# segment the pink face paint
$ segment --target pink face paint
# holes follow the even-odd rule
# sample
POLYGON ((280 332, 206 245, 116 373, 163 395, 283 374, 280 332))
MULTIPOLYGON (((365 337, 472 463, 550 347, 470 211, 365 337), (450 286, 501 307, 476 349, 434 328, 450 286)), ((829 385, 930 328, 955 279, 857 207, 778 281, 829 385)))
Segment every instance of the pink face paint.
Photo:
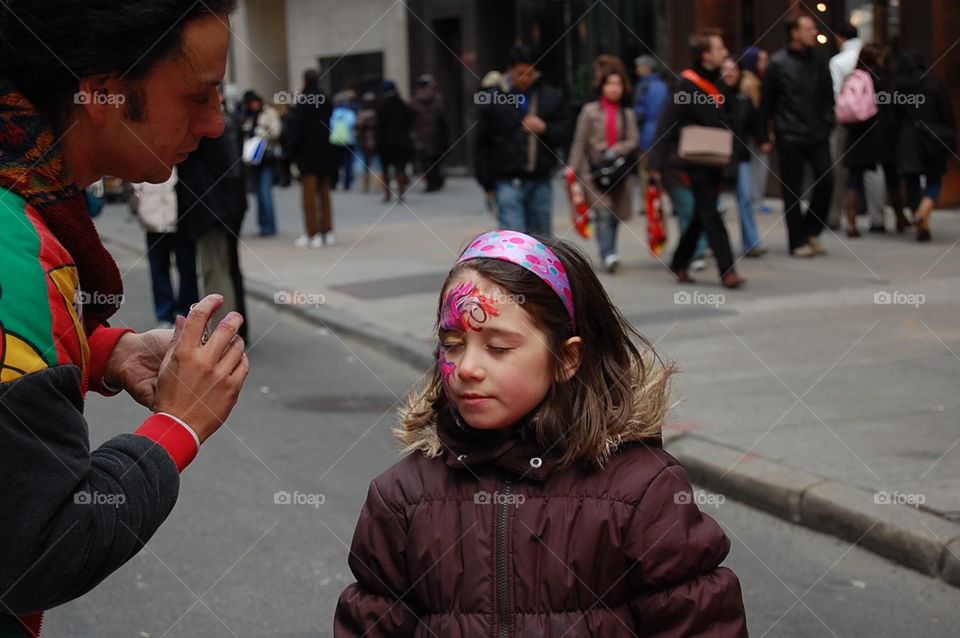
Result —
POLYGON ((479 286, 472 282, 461 282, 447 292, 442 303, 441 315, 439 324, 441 330, 455 332, 482 331, 482 325, 490 316, 499 316, 499 311, 493 302, 480 292, 479 286))
POLYGON ((441 378, 444 388, 448 390, 450 381, 456 370, 456 364, 450 361, 446 357, 446 351, 445 347, 441 345, 439 351, 439 358, 441 378))

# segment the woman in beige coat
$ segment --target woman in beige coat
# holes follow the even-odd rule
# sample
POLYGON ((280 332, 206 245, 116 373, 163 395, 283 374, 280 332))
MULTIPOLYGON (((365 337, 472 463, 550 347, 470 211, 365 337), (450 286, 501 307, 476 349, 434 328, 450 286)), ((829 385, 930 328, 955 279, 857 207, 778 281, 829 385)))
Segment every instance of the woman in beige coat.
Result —
POLYGON ((628 220, 632 214, 633 202, 632 176, 636 173, 636 159, 634 155, 639 143, 639 132, 633 112, 624 102, 631 94, 628 77, 617 69, 608 69, 601 78, 598 88, 600 99, 584 105, 579 115, 568 164, 580 179, 583 188, 574 189, 575 204, 584 199, 595 216, 600 256, 606 271, 613 273, 619 265, 616 238, 619 222, 628 220), (623 178, 606 190, 593 182, 591 168, 613 160, 624 156, 631 167, 623 178))

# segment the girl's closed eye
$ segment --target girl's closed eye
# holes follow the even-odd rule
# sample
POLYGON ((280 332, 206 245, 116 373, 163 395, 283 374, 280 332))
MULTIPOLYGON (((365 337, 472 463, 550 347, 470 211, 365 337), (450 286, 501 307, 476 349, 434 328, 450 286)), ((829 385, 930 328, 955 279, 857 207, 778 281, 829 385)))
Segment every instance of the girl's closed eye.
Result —
POLYGON ((487 345, 488 349, 496 354, 504 354, 514 349, 510 347, 501 346, 487 345))

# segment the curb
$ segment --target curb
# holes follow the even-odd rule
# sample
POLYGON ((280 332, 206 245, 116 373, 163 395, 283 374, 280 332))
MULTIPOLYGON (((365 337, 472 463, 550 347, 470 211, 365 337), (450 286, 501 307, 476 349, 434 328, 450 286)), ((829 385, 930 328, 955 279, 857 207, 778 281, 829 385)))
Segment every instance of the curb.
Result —
POLYGON ((682 462, 694 482, 783 519, 851 542, 906 567, 943 580, 960 588, 960 526, 945 519, 908 505, 877 502, 880 493, 837 482, 777 463, 765 458, 712 442, 696 435, 682 434, 664 440, 669 452, 682 462))
MULTIPOLYGON (((920 509, 898 504, 882 504, 875 501, 877 493, 817 476, 738 449, 720 444, 690 433, 664 430, 663 446, 684 465, 693 482, 790 522, 849 541, 901 565, 940 579, 953 586, 960 587, 960 525, 920 509)), ((246 291, 251 298, 270 304, 277 310, 355 339, 419 370, 429 368, 435 361, 427 345, 399 335, 390 335, 369 323, 335 310, 317 307, 312 308, 276 303, 273 295, 283 291, 258 280, 245 279, 246 291)), ((121 240, 105 237, 106 242, 140 255, 141 250, 121 240)))

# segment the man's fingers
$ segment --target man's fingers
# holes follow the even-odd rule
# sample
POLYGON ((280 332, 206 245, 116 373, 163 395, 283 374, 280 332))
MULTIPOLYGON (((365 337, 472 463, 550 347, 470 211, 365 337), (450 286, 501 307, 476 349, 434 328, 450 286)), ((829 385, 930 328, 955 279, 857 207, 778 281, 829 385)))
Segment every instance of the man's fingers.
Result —
POLYGON ((186 319, 185 324, 180 334, 180 340, 192 347, 201 345, 205 329, 211 318, 224 303, 224 298, 220 295, 208 295, 192 307, 186 319))
POLYGON ((210 348, 212 352, 216 354, 219 360, 225 352, 237 333, 244 321, 243 316, 234 311, 230 311, 219 324, 210 336, 206 346, 210 348))
POLYGON ((218 366, 229 375, 235 370, 243 358, 245 345, 243 340, 237 335, 228 346, 222 357, 218 366))

